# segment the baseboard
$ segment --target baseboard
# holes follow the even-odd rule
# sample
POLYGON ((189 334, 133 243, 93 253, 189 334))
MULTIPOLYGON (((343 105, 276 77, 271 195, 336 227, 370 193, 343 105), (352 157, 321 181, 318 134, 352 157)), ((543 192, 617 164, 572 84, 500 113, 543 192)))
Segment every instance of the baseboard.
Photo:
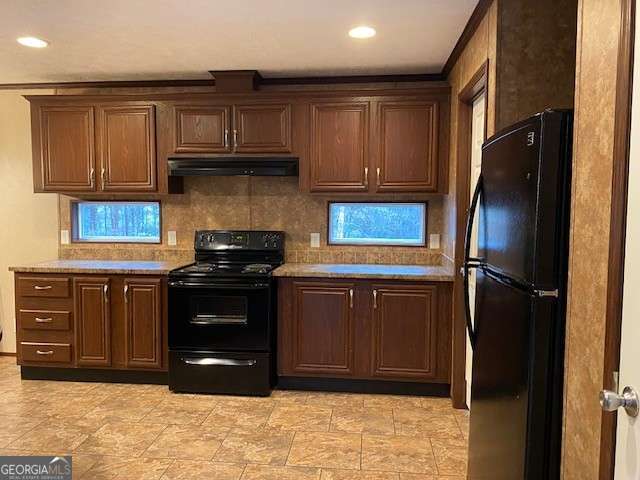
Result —
POLYGON ((353 379, 331 378, 301 377, 282 377, 281 375, 278 379, 277 389, 284 389, 338 392, 361 393, 395 394, 402 395, 421 395, 443 397, 449 397, 450 391, 450 384, 404 382, 369 380, 353 379))
POLYGON ((168 377, 167 372, 139 371, 123 370, 58 368, 54 367, 43 367, 21 366, 21 378, 27 380, 43 380, 76 381, 115 383, 149 384, 168 385, 168 377))
POLYGON ((16 357, 16 353, 8 352, 0 352, 0 356, 3 356, 16 357))

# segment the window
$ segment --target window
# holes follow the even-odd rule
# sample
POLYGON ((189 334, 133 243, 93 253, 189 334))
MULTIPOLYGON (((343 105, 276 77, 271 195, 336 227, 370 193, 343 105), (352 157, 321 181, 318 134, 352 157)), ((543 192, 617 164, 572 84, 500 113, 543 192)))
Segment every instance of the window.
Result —
POLYGON ((329 202, 329 222, 328 243, 339 245, 371 245, 422 246, 426 245, 426 203, 367 203, 345 202, 329 202))
POLYGON ((160 243, 160 202, 153 202, 89 201, 87 202, 74 202, 72 209, 72 225, 74 241, 83 242, 124 242, 147 243, 160 243))

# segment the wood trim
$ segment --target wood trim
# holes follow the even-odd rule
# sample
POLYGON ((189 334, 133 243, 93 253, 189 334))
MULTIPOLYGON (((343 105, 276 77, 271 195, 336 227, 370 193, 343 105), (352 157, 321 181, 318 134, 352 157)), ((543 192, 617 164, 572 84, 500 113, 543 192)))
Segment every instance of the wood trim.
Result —
MULTIPOLYGON (((613 389, 613 372, 619 370, 622 315, 622 307, 626 230, 628 175, 629 171, 629 159, 634 52, 635 0, 621 0, 621 23, 619 36, 614 133, 612 191, 609 251, 609 266, 607 282, 607 296, 603 382, 603 389, 613 389)), ((606 480, 614 477, 616 439, 617 413, 602 414, 600 449, 600 460, 599 479, 606 480)))
MULTIPOLYGON (((353 84, 360 83, 394 83, 417 82, 432 82, 445 81, 447 76, 442 73, 420 73, 414 74, 364 75, 338 76, 283 77, 260 78, 259 86, 281 86, 353 84)), ((0 84, 0 90, 56 89, 108 88, 158 88, 181 87, 212 87, 216 85, 215 79, 185 79, 183 80, 160 80, 104 81, 66 82, 50 82, 12 83, 0 84)))
POLYGON ((0 352, 0 356, 4 356, 15 357, 18 355, 16 353, 8 352, 0 352))
POLYGON ((480 0, 477 5, 467 23, 461 35, 453 49, 442 70, 441 76, 447 78, 456 63, 486 14, 493 1, 494 0, 480 0))
MULTIPOLYGON (((458 126, 456 144, 456 160, 457 164, 456 189, 456 218, 455 267, 454 271, 458 272, 462 266, 464 254, 464 239, 466 219, 466 214, 470 200, 471 132, 471 106, 474 99, 482 92, 488 89, 489 60, 487 60, 474 74, 458 95, 458 126)), ((465 378, 466 362, 466 326, 463 296, 463 282, 460 276, 456 275, 454 281, 452 343, 451 397, 454 408, 465 408, 466 384, 465 378)), ((485 102, 485 139, 487 131, 486 127, 488 102, 485 102)))

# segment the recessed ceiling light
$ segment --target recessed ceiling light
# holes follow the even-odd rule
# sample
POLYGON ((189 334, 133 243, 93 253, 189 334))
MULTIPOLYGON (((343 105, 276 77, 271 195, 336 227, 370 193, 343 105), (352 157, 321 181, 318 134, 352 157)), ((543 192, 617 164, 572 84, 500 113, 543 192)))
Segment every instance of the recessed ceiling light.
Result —
POLYGON ((50 44, 46 41, 35 37, 27 36, 25 37, 21 37, 17 39, 18 43, 25 46, 35 48, 43 48, 48 46, 50 44))
POLYGON ((376 31, 373 27, 367 26, 359 26, 351 29, 348 33, 350 37, 359 39, 363 39, 370 38, 376 35, 376 31))

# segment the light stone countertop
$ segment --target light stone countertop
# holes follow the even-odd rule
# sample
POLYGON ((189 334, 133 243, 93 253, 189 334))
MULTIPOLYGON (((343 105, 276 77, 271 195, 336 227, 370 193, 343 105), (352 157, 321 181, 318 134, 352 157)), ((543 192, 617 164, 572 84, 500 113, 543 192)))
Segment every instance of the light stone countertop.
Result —
POLYGON ((454 278, 454 266, 450 263, 438 266, 418 265, 394 265, 372 264, 318 264, 286 263, 274 270, 273 275, 277 277, 338 278, 403 280, 412 281, 429 281, 452 282, 454 278))
POLYGON ((97 260, 52 260, 33 264, 14 266, 9 267, 10 271, 22 273, 72 273, 95 274, 148 274, 163 275, 168 273, 174 269, 187 264, 188 262, 148 261, 119 261, 97 260))

